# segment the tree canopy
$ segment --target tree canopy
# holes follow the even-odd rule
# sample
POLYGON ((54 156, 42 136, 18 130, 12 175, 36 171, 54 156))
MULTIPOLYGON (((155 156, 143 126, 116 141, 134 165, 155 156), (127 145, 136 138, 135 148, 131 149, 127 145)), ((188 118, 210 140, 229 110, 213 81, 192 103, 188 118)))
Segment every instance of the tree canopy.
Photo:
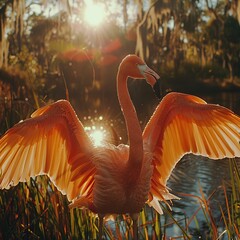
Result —
MULTIPOLYGON (((44 1, 3 0, 0 4, 0 66, 3 72, 0 76, 2 82, 4 74, 17 75, 23 80, 25 86, 28 91, 33 93, 36 105, 40 105, 37 98, 46 99, 66 97, 66 83, 72 95, 77 94, 76 89, 80 90, 82 98, 87 98, 92 90, 97 91, 102 88, 107 92, 111 91, 116 73, 117 66, 124 55, 135 52, 160 73, 163 79, 167 79, 166 88, 177 89, 186 83, 191 87, 197 83, 216 83, 223 88, 227 85, 239 85, 240 72, 239 68, 240 56, 240 1, 220 0, 167 0, 143 1, 139 0, 109 1, 86 1, 56 0, 44 1), (94 24, 90 21, 95 17, 97 20, 94 24), (86 18, 87 6, 90 16, 86 18)), ((96 101, 95 105, 99 105, 99 101, 96 101)))

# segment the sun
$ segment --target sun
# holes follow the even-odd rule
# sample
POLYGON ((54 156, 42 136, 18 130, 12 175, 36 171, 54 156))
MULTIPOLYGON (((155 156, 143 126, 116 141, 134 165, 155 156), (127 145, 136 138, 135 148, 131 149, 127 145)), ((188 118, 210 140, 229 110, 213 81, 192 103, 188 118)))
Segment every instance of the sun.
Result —
POLYGON ((106 17, 106 11, 104 5, 100 3, 95 3, 92 1, 88 0, 87 2, 86 0, 86 7, 84 13, 84 18, 85 22, 93 27, 96 27, 102 24, 104 21, 106 17))

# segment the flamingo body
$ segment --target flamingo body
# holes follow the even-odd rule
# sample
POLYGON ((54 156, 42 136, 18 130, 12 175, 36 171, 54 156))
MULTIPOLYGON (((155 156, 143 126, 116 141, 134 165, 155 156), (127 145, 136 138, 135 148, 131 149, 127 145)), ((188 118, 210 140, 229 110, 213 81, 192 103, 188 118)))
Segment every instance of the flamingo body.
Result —
POLYGON ((155 90, 159 76, 144 63, 141 59, 134 55, 128 55, 120 64, 117 77, 117 86, 119 102, 125 119, 129 140, 129 146, 122 144, 118 146, 107 144, 97 148, 87 134, 69 102, 62 100, 36 110, 30 118, 17 124, 6 132, 0 139, 0 188, 8 188, 37 175, 46 174, 56 186, 71 202, 70 207, 86 207, 100 215, 102 225, 102 216, 109 214, 119 214, 130 213, 134 221, 134 238, 137 238, 136 218, 146 202, 160 213, 162 213, 158 200, 163 201, 178 198, 171 194, 166 186, 168 178, 178 161, 187 153, 206 156, 213 159, 240 157, 240 117, 228 109, 217 105, 209 104, 195 96, 178 93, 169 93, 162 100, 156 109, 142 133, 136 112, 127 89, 127 78, 145 79, 155 90))
POLYGON ((142 208, 147 200, 148 193, 150 189, 150 181, 152 174, 151 162, 146 156, 145 165, 144 163, 138 182, 135 181, 134 173, 129 171, 127 167, 129 152, 129 147, 122 144, 116 147, 108 145, 103 148, 99 148, 95 151, 98 153, 94 156, 94 160, 96 168, 95 181, 95 187, 93 193, 93 203, 94 209, 91 209, 98 213, 107 214, 118 213, 116 214, 133 213, 139 212, 142 208))

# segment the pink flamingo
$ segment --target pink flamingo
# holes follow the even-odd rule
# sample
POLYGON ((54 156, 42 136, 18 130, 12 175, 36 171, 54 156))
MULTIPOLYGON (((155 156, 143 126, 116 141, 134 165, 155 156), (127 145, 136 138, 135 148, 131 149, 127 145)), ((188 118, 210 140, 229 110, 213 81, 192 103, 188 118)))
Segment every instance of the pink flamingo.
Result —
POLYGON ((166 183, 174 167, 184 154, 193 153, 215 159, 240 157, 240 118, 228 109, 217 105, 208 104, 198 97, 179 93, 169 93, 164 97, 152 116, 142 133, 135 109, 130 98, 127 86, 127 78, 145 79, 159 95, 158 82, 159 76, 144 63, 141 59, 134 55, 128 55, 120 64, 117 76, 117 86, 118 96, 127 127, 129 142, 129 146, 122 144, 118 146, 109 144, 99 147, 94 146, 75 113, 69 102, 61 100, 37 110, 32 114, 31 118, 17 124, 6 132, 0 140, 0 188, 8 188, 17 184, 21 181, 27 181, 30 177, 42 174, 47 174, 56 186, 72 202, 69 207, 85 207, 98 214, 100 219, 99 233, 100 239, 102 234, 103 216, 110 214, 122 214, 129 213, 133 220, 134 239, 137 239, 137 225, 138 215, 146 202, 160 213, 163 213, 158 201, 164 201, 177 198, 168 191, 166 183))

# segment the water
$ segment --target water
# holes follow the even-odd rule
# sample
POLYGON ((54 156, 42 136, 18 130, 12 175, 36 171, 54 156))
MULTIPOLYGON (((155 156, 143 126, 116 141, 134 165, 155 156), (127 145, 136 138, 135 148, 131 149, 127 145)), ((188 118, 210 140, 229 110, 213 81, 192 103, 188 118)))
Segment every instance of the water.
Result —
MULTIPOLYGON (((188 155, 182 159, 173 171, 171 178, 169 180, 168 185, 177 196, 182 197, 180 201, 175 200, 173 206, 173 214, 176 219, 181 219, 184 217, 189 221, 188 223, 191 228, 195 228, 199 227, 195 224, 195 220, 190 217, 195 216, 202 229, 207 220, 201 207, 205 208, 201 201, 205 198, 209 202, 209 206, 217 224, 221 225, 223 224, 220 211, 220 206, 222 206, 226 212, 225 203, 225 198, 223 188, 223 184, 229 180, 229 171, 228 160, 222 160, 214 161, 198 156, 188 155)), ((168 227, 167 236, 178 236, 182 234, 179 228, 168 227)))
MULTIPOLYGON (((225 198, 223 188, 223 184, 226 184, 229 179, 229 164, 227 159, 215 161, 202 157, 189 154, 184 157, 176 166, 167 184, 173 193, 181 198, 181 200, 173 200, 172 211, 173 215, 176 220, 186 219, 182 223, 187 219, 189 225, 192 229, 196 229, 197 227, 195 220, 199 223, 201 231, 207 230, 206 225, 206 218, 201 208, 201 204, 200 197, 209 200, 209 206, 215 219, 219 220, 219 232, 223 231, 221 227, 222 222, 220 210, 221 205, 225 211, 225 198), (195 219, 191 217, 195 215, 195 219)), ((92 125, 94 121, 95 128, 99 123, 104 128, 110 125, 111 132, 115 137, 112 138, 112 142, 117 143, 126 143, 127 139, 125 123, 119 107, 117 106, 112 107, 110 102, 106 101, 101 105, 106 106, 104 110, 96 111, 92 114, 94 117, 87 117, 92 125), (97 117, 100 111, 101 115, 101 118, 97 117), (106 118, 108 122, 105 121, 106 118)), ((235 113, 240 114, 240 93, 219 93, 221 94, 205 95, 197 95, 199 96, 209 103, 219 104, 232 109, 235 113)), ((141 124, 143 128, 150 117, 155 108, 158 103, 156 99, 147 98, 139 100, 134 99, 133 95, 133 101, 135 104, 141 124)), ((166 233, 167 237, 174 237, 181 236, 182 232, 176 224, 169 224, 166 233)), ((167 224, 173 221, 167 217, 165 218, 161 218, 163 222, 162 224, 167 224)), ((196 234, 196 239, 200 239, 200 236, 196 234)), ((115 98, 114 103, 115 105, 117 103, 115 98)))
MULTIPOLYGON (((209 206, 216 222, 219 226, 219 232, 222 232, 221 226, 223 226, 223 221, 221 217, 220 206, 226 211, 225 202, 225 198, 223 189, 223 185, 226 184, 230 177, 229 174, 229 165, 228 160, 225 159, 216 161, 206 158, 189 154, 184 157, 176 166, 168 182, 168 186, 172 189, 172 192, 181 197, 181 201, 174 201, 173 210, 173 214, 176 219, 181 219, 185 217, 190 220, 189 224, 192 229, 197 228, 194 219, 190 218, 195 215, 197 220, 200 224, 201 231, 206 230, 207 232, 206 223, 206 218, 201 208, 201 201, 197 197, 203 198, 203 195, 209 202, 209 206), (191 195, 195 197, 185 196, 187 195, 191 195)), ((231 109, 238 114, 240 113, 240 93, 222 93, 209 96, 200 96, 209 103, 216 103, 231 109)), ((167 236, 176 237, 181 235, 181 232, 179 228, 175 226, 170 226, 167 230, 167 236)))

